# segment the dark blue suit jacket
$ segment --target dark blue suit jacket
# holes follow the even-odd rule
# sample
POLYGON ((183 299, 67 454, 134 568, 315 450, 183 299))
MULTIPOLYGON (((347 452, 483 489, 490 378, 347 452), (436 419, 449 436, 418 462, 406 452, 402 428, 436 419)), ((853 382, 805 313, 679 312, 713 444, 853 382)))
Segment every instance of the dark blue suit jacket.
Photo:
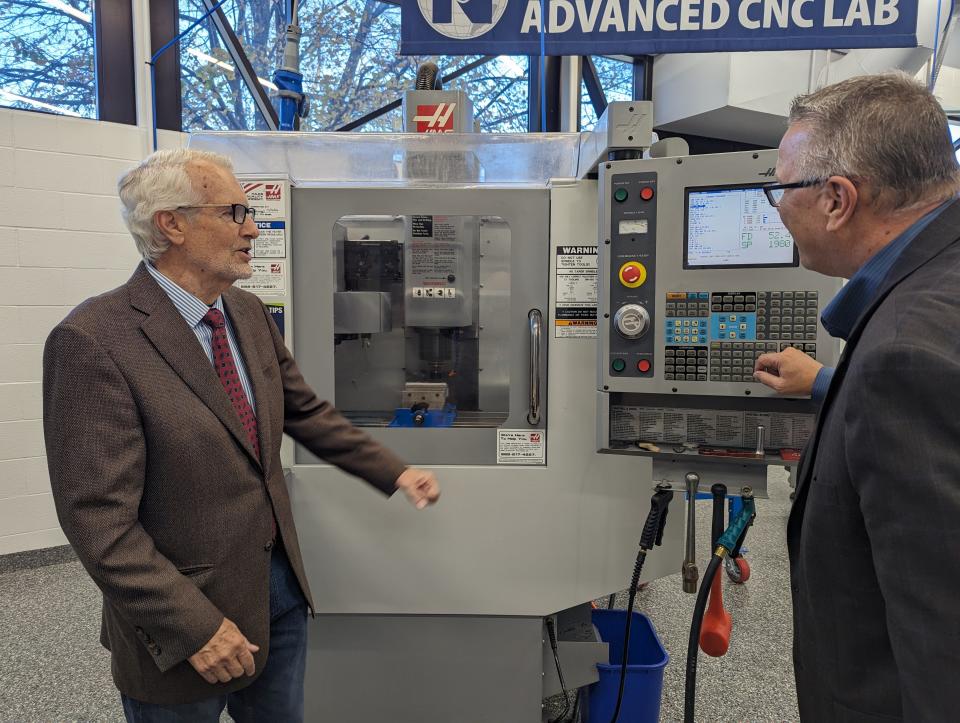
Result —
POLYGON ((882 285, 880 293, 858 321, 838 365, 801 466, 788 531, 794 613, 794 655, 800 714, 803 721, 946 721, 960 718, 957 694, 960 687, 960 203, 954 202, 912 242, 882 285))

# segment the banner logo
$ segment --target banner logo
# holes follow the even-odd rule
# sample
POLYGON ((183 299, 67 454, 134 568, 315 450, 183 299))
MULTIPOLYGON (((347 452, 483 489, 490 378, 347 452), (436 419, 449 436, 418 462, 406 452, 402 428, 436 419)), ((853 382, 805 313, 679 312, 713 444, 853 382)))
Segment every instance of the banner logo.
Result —
POLYGON ((453 113, 456 107, 456 103, 441 103, 436 105, 417 105, 417 114, 412 118, 416 125, 416 133, 448 133, 453 132, 453 113))
POLYGON ((645 54, 782 50, 917 47, 918 1, 908 0, 402 0, 401 53, 407 55, 448 55, 495 54, 524 55, 645 54))
POLYGON ((435 31, 447 37, 459 40, 470 40, 481 36, 494 27, 503 15, 507 7, 508 0, 417 0, 420 11, 424 19, 435 31))

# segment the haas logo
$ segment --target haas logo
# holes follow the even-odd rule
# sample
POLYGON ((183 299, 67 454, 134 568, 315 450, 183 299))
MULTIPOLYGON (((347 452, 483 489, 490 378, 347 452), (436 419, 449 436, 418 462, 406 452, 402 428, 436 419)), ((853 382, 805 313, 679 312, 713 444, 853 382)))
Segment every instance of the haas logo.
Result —
POLYGON ((530 443, 537 444, 541 442, 541 433, 530 433, 530 443))
POLYGON ((281 200, 281 186, 278 184, 266 184, 265 189, 265 200, 281 200))
POLYGON ((494 27, 502 17, 507 6, 508 0, 417 0, 417 4, 424 19, 436 32, 444 36, 460 40, 467 40, 479 37, 494 27))
POLYGON ((765 171, 757 174, 762 177, 766 177, 770 178, 775 177, 776 173, 775 172, 775 168, 771 167, 765 171))
POLYGON ((453 114, 457 103, 440 103, 435 105, 417 105, 417 114, 412 118, 416 125, 416 133, 448 133, 453 132, 453 114))

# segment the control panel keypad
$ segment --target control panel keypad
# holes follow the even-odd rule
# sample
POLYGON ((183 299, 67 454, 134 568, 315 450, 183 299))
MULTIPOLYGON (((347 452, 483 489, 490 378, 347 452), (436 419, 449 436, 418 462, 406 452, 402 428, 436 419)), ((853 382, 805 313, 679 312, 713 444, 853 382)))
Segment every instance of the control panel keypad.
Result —
POLYGON ((756 361, 762 354, 778 352, 778 344, 774 342, 712 342, 710 346, 710 381, 721 382, 756 382, 753 376, 756 361))
POLYGON ((763 354, 779 352, 788 347, 794 347, 815 359, 819 309, 819 292, 802 290, 798 291, 680 291, 666 293, 664 329, 665 355, 665 380, 757 383, 753 376, 756 359, 763 354))
POLYGON ((792 340, 817 341, 819 301, 817 291, 767 291, 758 293, 756 337, 759 340, 792 340))
POLYGON ((685 347, 677 346, 671 347, 667 346, 665 350, 665 379, 670 380, 697 381, 708 381, 708 350, 707 346, 685 347))

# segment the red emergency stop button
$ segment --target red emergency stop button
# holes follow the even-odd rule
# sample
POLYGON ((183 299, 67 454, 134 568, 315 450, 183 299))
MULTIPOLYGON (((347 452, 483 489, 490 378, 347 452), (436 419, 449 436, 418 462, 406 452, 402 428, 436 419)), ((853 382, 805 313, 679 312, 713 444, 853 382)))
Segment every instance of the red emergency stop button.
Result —
POLYGON ((644 359, 645 360, 640 360, 637 364, 637 368, 641 373, 645 373, 649 372, 651 368, 651 364, 648 360, 644 359))
POLYGON ((646 186, 641 189, 640 194, 641 199, 645 201, 649 201, 654 198, 655 193, 654 189, 650 186, 646 186))
POLYGON ((622 284, 629 288, 637 288, 643 285, 647 277, 647 271, 644 265, 636 261, 631 261, 623 264, 619 270, 619 279, 622 284))

